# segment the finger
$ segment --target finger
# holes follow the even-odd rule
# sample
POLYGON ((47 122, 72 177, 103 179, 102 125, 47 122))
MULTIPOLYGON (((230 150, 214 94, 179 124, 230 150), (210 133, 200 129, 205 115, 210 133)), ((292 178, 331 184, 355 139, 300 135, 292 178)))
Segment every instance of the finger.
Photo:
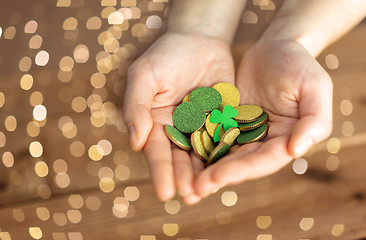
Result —
POLYGON ((275 138, 271 139, 264 143, 258 143, 252 147, 248 145, 248 149, 246 150, 237 151, 233 154, 224 158, 211 166, 201 173, 197 178, 194 185, 197 196, 203 196, 214 189, 215 186, 219 186, 238 183, 244 181, 261 177, 268 175, 277 171, 288 163, 293 158, 288 154, 287 145, 289 139, 288 135, 275 138))
POLYGON ((199 158, 198 157, 194 152, 195 151, 191 151, 190 154, 191 159, 192 163, 194 176, 196 176, 204 169, 204 165, 203 161, 199 158))
POLYGON ((148 140, 143 150, 149 165, 152 178, 155 189, 158 196, 162 201, 165 201, 172 198, 175 194, 174 175, 173 167, 172 162, 172 154, 171 147, 169 139, 165 136, 164 129, 163 125, 155 123, 152 129, 148 140))
POLYGON ((142 149, 145 144, 153 125, 153 121, 150 112, 154 97, 156 93, 156 89, 154 85, 153 71, 150 67, 148 61, 143 59, 138 60, 129 68, 123 106, 123 117, 129 132, 131 145, 133 150, 138 151, 142 149))
POLYGON ((309 79, 304 79, 303 86, 300 95, 300 101, 299 105, 300 119, 295 125, 292 131, 289 146, 289 152, 295 159, 306 153, 311 146, 325 139, 330 134, 332 127, 332 103, 333 87, 329 75, 325 74, 320 74, 320 76, 314 77, 310 75, 309 79))
POLYGON ((173 161, 175 180, 176 186, 177 186, 178 194, 181 196, 186 196, 192 193, 193 189, 192 182, 193 184, 194 175, 193 171, 192 164, 189 154, 185 151, 177 147, 173 147, 172 149, 173 161))

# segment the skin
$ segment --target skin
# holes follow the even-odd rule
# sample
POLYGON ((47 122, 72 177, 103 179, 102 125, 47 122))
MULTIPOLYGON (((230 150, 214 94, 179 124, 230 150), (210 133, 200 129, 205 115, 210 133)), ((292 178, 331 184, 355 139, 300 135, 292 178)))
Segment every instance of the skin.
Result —
POLYGON ((143 150, 149 164, 155 189, 159 198, 164 201, 173 197, 176 191, 182 196, 185 203, 193 204, 228 184, 236 184, 250 179, 254 179, 276 172, 292 160, 304 154, 311 146, 324 139, 330 134, 332 123, 332 83, 330 77, 315 59, 319 52, 355 25, 366 13, 366 1, 361 0, 345 1, 324 0, 320 2, 315 0, 289 0, 284 3, 276 18, 256 44, 243 57, 235 77, 233 62, 229 46, 236 28, 245 1, 230 1, 212 0, 208 1, 180 0, 174 2, 169 20, 167 33, 160 38, 139 58, 129 67, 123 113, 125 122, 129 130, 132 148, 136 151, 143 150), (203 165, 193 152, 188 153, 172 145, 164 133, 164 125, 172 123, 172 112, 186 94, 200 86, 212 86, 218 82, 234 82, 242 95, 241 102, 260 105, 268 112, 270 129, 267 137, 264 142, 249 144, 231 149, 231 153, 212 166, 203 170, 203 165), (320 13, 319 9, 328 13, 320 13))

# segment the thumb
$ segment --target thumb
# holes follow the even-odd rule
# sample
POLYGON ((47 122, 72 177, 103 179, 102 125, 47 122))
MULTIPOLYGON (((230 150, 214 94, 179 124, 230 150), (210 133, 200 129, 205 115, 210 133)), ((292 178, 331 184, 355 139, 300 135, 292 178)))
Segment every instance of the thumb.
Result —
POLYGON ((155 95, 153 82, 153 74, 149 64, 144 61, 137 60, 134 64, 132 64, 128 70, 127 81, 123 104, 123 117, 129 132, 131 145, 134 151, 140 151, 144 146, 151 131, 153 125, 153 121, 151 115, 151 107, 155 95))
POLYGON ((300 120, 297 122, 292 131, 289 143, 289 152, 294 158, 298 158, 307 152, 311 146, 325 139, 330 135, 332 128, 332 103, 333 89, 332 82, 328 74, 322 69, 320 70, 326 74, 317 74, 316 77, 310 75, 312 78, 304 79, 300 95, 299 109, 300 113, 300 120))

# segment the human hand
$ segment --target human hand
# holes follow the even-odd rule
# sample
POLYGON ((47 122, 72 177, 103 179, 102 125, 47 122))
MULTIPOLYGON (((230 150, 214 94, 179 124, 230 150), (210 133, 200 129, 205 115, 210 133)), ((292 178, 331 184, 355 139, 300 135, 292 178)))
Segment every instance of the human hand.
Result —
POLYGON ((332 125, 332 81, 326 72, 309 52, 301 45, 294 41, 273 41, 265 42, 261 41, 248 51, 242 60, 238 70, 236 83, 241 95, 241 104, 255 104, 261 106, 269 116, 269 132, 263 142, 258 142, 232 148, 231 153, 216 163, 201 172, 197 177, 194 185, 196 194, 201 197, 205 197, 218 188, 224 185, 237 183, 271 174, 279 170, 293 159, 302 156, 313 145, 324 139, 330 134, 332 125))
POLYGON ((150 168, 151 175, 158 197, 162 200, 166 200, 174 196, 176 186, 179 193, 184 196, 183 200, 190 205, 200 199, 193 194, 193 178, 203 167, 203 163, 193 154, 189 155, 186 151, 179 149, 171 144, 164 132, 164 126, 168 124, 172 125, 172 114, 174 107, 181 103, 184 96, 195 88, 205 86, 211 86, 219 82, 227 82, 234 83, 234 67, 229 45, 224 41, 216 38, 198 34, 180 33, 166 33, 161 37, 139 58, 129 68, 127 79, 127 85, 124 99, 123 114, 125 122, 129 130, 131 146, 136 151, 143 150, 150 168))

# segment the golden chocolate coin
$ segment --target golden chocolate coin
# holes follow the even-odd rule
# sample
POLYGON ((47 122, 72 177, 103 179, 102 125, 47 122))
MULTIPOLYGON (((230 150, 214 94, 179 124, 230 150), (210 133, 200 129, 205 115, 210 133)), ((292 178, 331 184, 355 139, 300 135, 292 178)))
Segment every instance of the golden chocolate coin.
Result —
POLYGON ((260 127, 253 130, 242 132, 240 134, 237 138, 237 142, 240 144, 244 144, 251 143, 259 141, 264 138, 267 134, 268 130, 268 126, 269 125, 265 124, 260 127))
POLYGON ((234 117, 234 120, 241 123, 246 122, 250 122, 255 120, 261 116, 263 112, 263 109, 260 107, 256 105, 241 105, 233 108, 239 112, 238 116, 234 117))
POLYGON ((265 124, 268 120, 269 119, 267 114, 264 111, 263 113, 259 118, 254 121, 247 123, 239 123, 238 125, 238 129, 239 127, 240 131, 247 131, 255 129, 265 124))
POLYGON ((218 109, 221 110, 227 105, 232 105, 230 106, 235 107, 239 105, 240 101, 240 94, 238 89, 233 84, 225 82, 224 82, 214 85, 212 88, 216 89, 221 95, 222 97, 222 102, 218 109))
POLYGON ((215 147, 215 145, 213 141, 209 135, 207 131, 208 130, 204 130, 203 132, 202 130, 201 137, 201 141, 204 149, 208 156, 212 152, 215 147))
MULTIPOLYGON (((219 123, 211 123, 209 120, 209 119, 211 115, 206 116, 205 127, 210 137, 213 138, 217 127, 219 126, 219 123)), ((219 136, 221 139, 222 135, 226 132, 225 131, 223 127, 222 125, 219 131, 219 136)))
POLYGON ((188 151, 192 149, 191 143, 189 139, 182 133, 178 130, 172 126, 168 125, 166 125, 164 129, 167 136, 172 142, 182 149, 188 151))
POLYGON ((190 95, 188 94, 183 98, 182 102, 189 102, 189 99, 190 95))
POLYGON ((205 162, 208 158, 208 156, 203 147, 203 145, 201 141, 201 131, 197 130, 191 134, 191 142, 193 149, 196 154, 201 160, 205 162))
POLYGON ((229 152, 231 146, 228 144, 224 142, 221 142, 212 152, 209 157, 206 163, 206 167, 216 162, 223 157, 229 152))
POLYGON ((222 142, 226 143, 231 146, 236 142, 236 138, 239 136, 240 132, 239 128, 233 127, 229 129, 225 132, 225 133, 220 139, 220 143, 222 142))

